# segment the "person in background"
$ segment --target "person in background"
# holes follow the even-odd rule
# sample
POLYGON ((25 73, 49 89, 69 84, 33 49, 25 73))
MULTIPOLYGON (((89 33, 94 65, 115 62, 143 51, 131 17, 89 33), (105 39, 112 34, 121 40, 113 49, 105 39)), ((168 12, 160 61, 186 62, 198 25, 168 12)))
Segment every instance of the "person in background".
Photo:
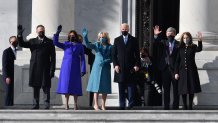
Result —
POLYGON ((114 68, 115 69, 114 82, 117 82, 119 87, 119 109, 121 110, 125 110, 126 106, 126 92, 127 90, 128 100, 128 109, 132 109, 133 108, 135 99, 134 98, 135 81, 136 81, 134 76, 132 75, 139 71, 140 63, 139 43, 137 39, 129 34, 129 25, 126 23, 122 23, 120 29, 122 33, 123 34, 116 38, 115 37, 114 43, 112 56, 114 68))
POLYGON ((136 90, 139 90, 142 103, 141 105, 154 106, 156 105, 156 96, 159 95, 157 96, 161 95, 162 92, 161 87, 155 80, 153 68, 152 61, 151 57, 149 57, 149 53, 147 49, 146 48, 142 48, 140 49, 141 67, 138 74, 138 87, 140 87, 136 90))
POLYGON ((33 93, 34 101, 33 99, 34 104, 32 105, 34 105, 32 109, 39 109, 39 102, 40 90, 42 87, 44 100, 45 109, 49 109, 50 107, 50 96, 51 80, 54 76, 55 71, 56 59, 55 47, 54 46, 51 39, 47 38, 45 35, 45 27, 42 25, 38 25, 36 28, 36 32, 38 36, 35 38, 33 38, 28 41, 24 41, 23 38, 22 34, 24 30, 22 26, 20 24, 18 27, 18 42, 20 47, 29 48, 31 52, 30 66, 29 71, 29 86, 33 88, 33 93))
POLYGON ((17 37, 15 36, 11 36, 9 39, 10 47, 4 50, 3 52, 2 59, 3 81, 4 81, 6 85, 5 92, 6 92, 5 99, 5 106, 13 106, 14 104, 14 60, 16 60, 16 48, 18 44, 17 37))
POLYGON ((65 105, 65 109, 68 110, 69 108, 69 99, 70 95, 73 95, 74 97, 74 110, 78 110, 78 103, 77 105, 78 96, 82 96, 82 85, 81 76, 84 76, 86 72, 86 65, 84 53, 84 49, 82 44, 80 43, 79 42, 78 36, 76 31, 72 30, 68 33, 68 40, 63 43, 60 43, 59 40, 59 35, 62 29, 62 27, 60 24, 57 29, 57 31, 55 35, 54 33, 53 41, 54 45, 64 50, 64 54, 61 67, 59 79, 57 89, 57 93, 60 94, 64 94, 65 96, 66 103, 65 105))
POLYGON ((183 96, 182 97, 184 106, 183 108, 186 110, 188 109, 192 110, 192 107, 193 103, 194 93, 198 93, 201 92, 201 89, 199 77, 197 67, 195 61, 195 54, 198 52, 202 51, 202 36, 201 32, 199 32, 197 33, 198 43, 198 47, 197 45, 193 43, 193 40, 191 34, 188 32, 184 32, 181 37, 180 45, 176 61, 175 70, 175 79, 178 80, 178 93, 183 96), (189 95, 189 106, 187 106, 187 95, 189 95))
POLYGON ((100 32, 98 35, 98 38, 96 42, 94 43, 93 44, 88 41, 88 31, 85 29, 84 28, 82 32, 85 43, 88 48, 95 50, 96 54, 95 55, 95 59, 93 64, 93 68, 91 72, 87 88, 87 91, 95 93, 94 94, 94 106, 93 106, 95 110, 99 110, 98 100, 99 94, 102 94, 102 104, 101 108, 102 110, 106 110, 105 103, 106 105, 106 102, 107 94, 111 94, 111 67, 110 63, 112 62, 112 46, 110 43, 110 41, 108 33, 104 32, 100 32))

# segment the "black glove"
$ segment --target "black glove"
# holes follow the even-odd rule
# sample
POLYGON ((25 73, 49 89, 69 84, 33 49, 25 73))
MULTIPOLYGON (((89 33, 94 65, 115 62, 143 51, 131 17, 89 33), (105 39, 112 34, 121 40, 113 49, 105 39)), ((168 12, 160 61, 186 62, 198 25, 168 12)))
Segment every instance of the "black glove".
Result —
POLYGON ((54 72, 50 72, 50 78, 53 78, 54 76, 54 72))
POLYGON ((86 73, 84 72, 82 72, 81 74, 82 78, 86 73))
POLYGON ((17 31, 19 36, 23 36, 22 35, 25 29, 23 29, 22 25, 18 25, 18 29, 17 27, 18 30, 17 31))
POLYGON ((57 31, 56 34, 60 34, 60 33, 62 30, 62 25, 60 25, 57 27, 57 31))

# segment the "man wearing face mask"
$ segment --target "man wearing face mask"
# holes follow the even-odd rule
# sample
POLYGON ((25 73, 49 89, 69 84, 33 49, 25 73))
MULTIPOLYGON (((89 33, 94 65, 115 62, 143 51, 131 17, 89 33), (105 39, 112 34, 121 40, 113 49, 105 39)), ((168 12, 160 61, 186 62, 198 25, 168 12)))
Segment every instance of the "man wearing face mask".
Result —
MULTIPOLYGON (((159 34, 162 32, 159 30, 159 26, 155 26, 154 29, 154 39, 156 43, 156 46, 153 48, 158 50, 159 52, 159 58, 155 60, 157 68, 161 73, 162 75, 160 76, 163 82, 164 96, 164 108, 165 110, 169 110, 170 108, 170 92, 171 82, 173 86, 173 109, 178 109, 179 107, 179 102, 178 87, 178 83, 174 78, 174 71, 176 58, 178 51, 179 42, 174 39, 175 35, 176 35, 176 31, 173 27, 169 27, 166 32, 167 40, 161 40, 159 36, 159 34)), ((159 75, 156 74, 157 78, 159 75)))
POLYGON ((129 25, 125 23, 123 23, 120 28, 122 33, 122 35, 116 38, 115 37, 113 50, 112 57, 115 70, 114 82, 117 82, 119 87, 119 109, 121 110, 125 110, 126 104, 126 90, 128 94, 128 101, 129 101, 128 105, 128 109, 132 109, 132 108, 134 104, 134 98, 135 78, 133 77, 133 73, 139 71, 140 64, 140 60, 139 45, 138 40, 134 37, 129 34, 129 25))
POLYGON ((16 48, 18 43, 17 40, 16 36, 11 36, 9 39, 10 47, 6 49, 3 51, 2 60, 3 77, 3 79, 6 85, 5 87, 6 92, 5 99, 5 106, 13 106, 14 102, 13 99, 14 101, 14 60, 16 60, 16 48))
POLYGON ((54 77, 56 59, 55 48, 51 39, 47 38, 45 35, 45 29, 43 25, 38 25, 36 29, 36 33, 39 35, 35 38, 31 39, 28 41, 24 41, 23 38, 22 34, 24 30, 20 24, 18 27, 18 42, 20 47, 29 48, 31 52, 30 66, 29 71, 29 86, 33 88, 33 94, 34 100, 33 98, 34 105, 32 109, 39 109, 39 100, 40 90, 42 87, 43 91, 43 97, 44 101, 45 109, 49 109, 50 107, 50 94, 51 82, 51 78, 54 77))

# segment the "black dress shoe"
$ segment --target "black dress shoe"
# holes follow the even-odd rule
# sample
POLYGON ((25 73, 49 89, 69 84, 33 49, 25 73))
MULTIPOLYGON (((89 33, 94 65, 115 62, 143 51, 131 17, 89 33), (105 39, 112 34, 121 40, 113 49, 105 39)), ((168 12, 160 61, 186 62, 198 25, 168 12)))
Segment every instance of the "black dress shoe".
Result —
POLYGON ((178 110, 180 108, 177 106, 173 106, 172 110, 173 109, 174 110, 178 110))
POLYGON ((35 106, 31 109, 36 110, 40 109, 39 108, 39 106, 35 106))
POLYGON ((49 108, 51 107, 47 106, 43 109, 51 109, 49 108))
POLYGON ((165 106, 164 109, 165 110, 170 110, 169 106, 165 106))
POLYGON ((193 110, 193 109, 192 105, 189 105, 188 110, 193 110))
POLYGON ((133 106, 129 106, 128 108, 127 106, 127 110, 132 110, 133 108, 133 106))
POLYGON ((119 107, 119 110, 125 110, 125 107, 119 107))
POLYGON ((186 105, 184 105, 183 108, 183 110, 188 110, 188 106, 186 105))

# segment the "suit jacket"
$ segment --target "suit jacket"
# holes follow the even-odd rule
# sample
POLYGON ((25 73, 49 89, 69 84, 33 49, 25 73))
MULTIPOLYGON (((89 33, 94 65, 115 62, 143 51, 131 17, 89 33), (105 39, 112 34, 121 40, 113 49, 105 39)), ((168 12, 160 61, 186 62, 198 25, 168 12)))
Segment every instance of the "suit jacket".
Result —
POLYGON ((116 66, 116 65, 120 66, 120 71, 121 72, 117 73, 115 71, 114 82, 118 82, 118 83, 122 82, 129 83, 133 83, 134 79, 132 75, 133 74, 132 71, 134 66, 136 66, 140 67, 140 60, 139 45, 138 40, 134 37, 130 35, 128 35, 128 40, 126 45, 124 42, 124 40, 122 35, 116 38, 115 38, 114 42, 113 53, 112 52, 113 65, 116 66))
POLYGON ((2 64, 3 76, 3 80, 4 82, 7 77, 11 78, 12 82, 14 79, 14 64, 15 56, 13 51, 11 47, 8 48, 3 51, 2 60, 2 64))
POLYGON ((174 73, 175 63, 178 51, 179 46, 179 42, 175 40, 174 41, 174 45, 172 53, 170 55, 169 46, 169 41, 167 40, 161 40, 158 38, 156 38, 155 41, 154 49, 156 49, 157 53, 154 54, 157 54, 156 58, 154 62, 158 70, 162 71, 163 72, 167 69, 169 69, 172 74, 173 78, 174 77, 174 73))
POLYGON ((23 38, 18 36, 18 40, 20 47, 29 48, 30 48, 31 54, 30 64, 29 73, 29 86, 34 87, 51 87, 51 75, 54 75, 55 70, 56 56, 55 52, 55 48, 51 39, 44 37, 44 40, 42 41, 37 38, 30 39, 29 41, 25 42, 24 42, 23 38))

